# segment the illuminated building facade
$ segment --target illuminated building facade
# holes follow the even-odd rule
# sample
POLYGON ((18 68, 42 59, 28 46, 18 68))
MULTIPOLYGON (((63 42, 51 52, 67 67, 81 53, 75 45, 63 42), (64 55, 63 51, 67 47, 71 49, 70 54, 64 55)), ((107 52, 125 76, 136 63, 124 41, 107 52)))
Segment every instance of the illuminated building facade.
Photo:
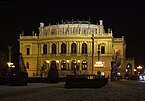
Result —
POLYGON ((64 77, 69 74, 97 74, 97 71, 100 71, 102 75, 105 75, 106 77, 110 77, 111 65, 112 58, 116 56, 116 54, 119 54, 119 58, 121 59, 121 65, 119 66, 118 73, 123 76, 126 72, 127 65, 128 63, 132 65, 131 73, 133 73, 134 67, 134 60, 127 60, 126 62, 126 45, 125 40, 123 35, 121 38, 113 38, 113 34, 111 29, 108 29, 107 34, 104 29, 103 20, 99 20, 99 24, 91 24, 90 21, 72 21, 62 22, 62 24, 60 24, 44 26, 44 23, 40 23, 39 32, 38 36, 36 33, 32 32, 32 36, 25 36, 24 33, 20 34, 19 40, 20 46, 20 52, 22 53, 29 77, 38 76, 47 76, 48 71, 50 67, 50 65, 52 61, 56 61, 58 70, 59 70, 59 75, 60 77, 64 77), (97 66, 97 61, 101 61, 102 63, 98 62, 100 67, 97 66))

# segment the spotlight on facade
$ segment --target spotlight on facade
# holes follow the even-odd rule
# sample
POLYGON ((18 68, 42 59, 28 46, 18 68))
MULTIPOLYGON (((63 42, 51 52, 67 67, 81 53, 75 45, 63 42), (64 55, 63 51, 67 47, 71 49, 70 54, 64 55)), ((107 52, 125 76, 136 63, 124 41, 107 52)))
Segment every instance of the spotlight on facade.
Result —
POLYGON ((101 61, 97 61, 94 66, 96 68, 101 68, 105 67, 105 62, 101 61))
POLYGON ((59 60, 56 60, 56 63, 59 63, 59 60))
POLYGON ((69 60, 67 60, 67 63, 69 63, 69 60))
POLYGON ((45 60, 47 61, 45 62, 49 64, 51 62, 49 60, 45 60))
POLYGON ((78 60, 78 63, 80 63, 80 60, 78 60))

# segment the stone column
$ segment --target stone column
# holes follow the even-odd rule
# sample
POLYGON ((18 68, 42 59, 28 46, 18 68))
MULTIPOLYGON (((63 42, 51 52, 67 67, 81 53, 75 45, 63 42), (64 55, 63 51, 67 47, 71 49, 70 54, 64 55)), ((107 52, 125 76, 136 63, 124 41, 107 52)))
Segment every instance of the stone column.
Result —
POLYGON ((61 53, 61 46, 62 42, 58 42, 58 54, 61 53))
POLYGON ((49 51, 51 55, 52 52, 52 43, 50 41, 49 46, 49 51))
POLYGON ((80 43, 81 42, 77 41, 77 53, 79 56, 80 52, 80 43))
POLYGON ((68 42, 69 46, 69 56, 71 52, 71 42, 68 42))

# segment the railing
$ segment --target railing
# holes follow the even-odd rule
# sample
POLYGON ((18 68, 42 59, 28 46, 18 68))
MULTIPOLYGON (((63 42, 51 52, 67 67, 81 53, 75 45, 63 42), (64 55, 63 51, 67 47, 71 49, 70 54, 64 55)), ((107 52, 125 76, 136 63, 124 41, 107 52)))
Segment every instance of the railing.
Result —
MULTIPOLYGON (((85 34, 81 33, 75 33, 77 34, 72 33, 68 33, 66 34, 51 34, 40 36, 33 36, 35 35, 31 36, 20 36, 20 39, 44 39, 49 38, 52 37, 50 38, 63 37, 79 37, 77 36, 82 37, 92 37, 92 33, 85 34)), ((107 33, 103 34, 94 34, 94 37, 104 37, 111 36, 111 34, 107 33)), ((117 40, 118 40, 118 38, 114 39, 117 40)), ((121 37, 119 40, 122 39, 121 37)))
POLYGON ((108 85, 108 78, 103 77, 105 76, 90 75, 67 75, 65 83, 65 88, 100 88, 106 85, 107 83, 108 85))
POLYGON ((124 39, 122 38, 114 38, 114 41, 124 41, 124 39))

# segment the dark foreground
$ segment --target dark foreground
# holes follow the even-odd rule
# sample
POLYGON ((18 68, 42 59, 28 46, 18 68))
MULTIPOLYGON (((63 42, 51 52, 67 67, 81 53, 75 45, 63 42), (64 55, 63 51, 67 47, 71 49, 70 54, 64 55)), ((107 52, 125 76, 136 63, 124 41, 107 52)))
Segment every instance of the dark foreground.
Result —
POLYGON ((28 86, 7 86, 1 85, 0 88, 0 101, 145 101, 145 81, 139 81, 131 80, 133 81, 121 80, 123 81, 112 82, 108 81, 110 82, 105 86, 102 88, 88 89, 90 88, 78 88, 68 89, 64 88, 64 82, 61 82, 57 84, 38 83, 29 83, 28 86))

